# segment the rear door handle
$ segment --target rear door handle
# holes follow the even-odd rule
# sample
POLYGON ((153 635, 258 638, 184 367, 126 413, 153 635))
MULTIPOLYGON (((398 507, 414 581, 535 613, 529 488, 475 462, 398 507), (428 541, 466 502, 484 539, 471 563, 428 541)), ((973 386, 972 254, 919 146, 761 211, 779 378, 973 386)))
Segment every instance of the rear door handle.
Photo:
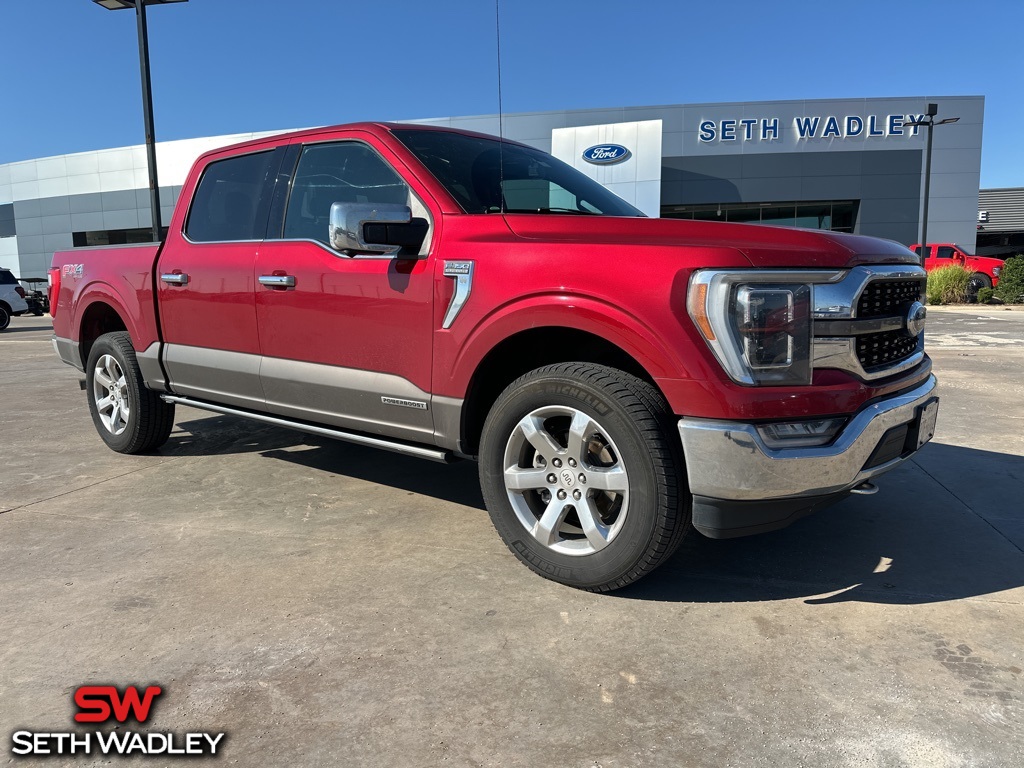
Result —
POLYGON ((167 284, 183 286, 187 285, 189 281, 189 275, 182 273, 166 273, 161 275, 161 280, 167 284))
POLYGON ((258 279, 260 284, 266 286, 274 288, 295 288, 295 277, 290 275, 261 275, 258 279))

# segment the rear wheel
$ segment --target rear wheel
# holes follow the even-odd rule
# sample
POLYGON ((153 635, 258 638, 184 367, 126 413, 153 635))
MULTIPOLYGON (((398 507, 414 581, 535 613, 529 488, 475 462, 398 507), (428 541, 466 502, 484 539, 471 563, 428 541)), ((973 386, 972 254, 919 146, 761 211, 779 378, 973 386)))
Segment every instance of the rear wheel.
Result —
POLYGON ((93 421, 100 436, 108 446, 115 451, 128 454, 141 453, 158 447, 166 441, 173 426, 174 405, 163 402, 156 393, 146 388, 129 335, 125 332, 103 334, 93 343, 86 368, 88 402, 93 421))
POLYGON ((9 326, 11 321, 11 314, 9 309, 4 305, 0 303, 0 331, 6 330, 9 326))
POLYGON ((480 448, 480 477, 487 508, 499 535, 518 558, 541 576, 581 589, 601 592, 623 587, 649 573, 673 553, 690 525, 684 488, 682 458, 671 433, 673 419, 661 395, 651 385, 621 371, 593 364, 567 363, 540 368, 516 380, 498 398, 486 420, 480 448))

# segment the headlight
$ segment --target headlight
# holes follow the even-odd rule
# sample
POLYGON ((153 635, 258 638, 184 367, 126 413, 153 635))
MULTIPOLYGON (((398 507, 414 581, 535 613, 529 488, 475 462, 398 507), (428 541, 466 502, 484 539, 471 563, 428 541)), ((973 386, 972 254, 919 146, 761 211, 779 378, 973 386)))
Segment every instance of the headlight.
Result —
POLYGON ((1001 267, 993 267, 992 270, 994 276, 997 277, 1000 275, 1001 271, 1001 267))
POLYGON ((691 279, 687 304, 690 316, 727 374, 738 383, 748 385, 805 385, 811 382, 812 284, 835 281, 842 273, 826 272, 759 271, 755 272, 703 270, 695 273, 691 279))

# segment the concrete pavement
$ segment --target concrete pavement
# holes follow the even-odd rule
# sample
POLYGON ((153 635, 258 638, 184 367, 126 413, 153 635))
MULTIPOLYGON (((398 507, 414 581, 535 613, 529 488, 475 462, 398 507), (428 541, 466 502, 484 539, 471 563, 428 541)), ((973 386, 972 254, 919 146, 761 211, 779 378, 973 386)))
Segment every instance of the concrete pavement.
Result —
MULTIPOLYGON (((185 409, 167 446, 150 456, 126 457, 109 452, 95 434, 75 372, 55 359, 43 319, 19 318, 0 338, 0 739, 11 765, 35 763, 9 755, 13 730, 71 730, 74 688, 87 682, 156 683, 165 688, 146 729, 228 732, 221 760, 243 766, 853 766, 1010 766, 1024 763, 1024 435, 1024 323, 971 326, 954 311, 930 308, 928 332, 944 398, 936 438, 914 461, 881 479, 877 496, 853 498, 780 532, 726 542, 691 536, 671 562, 640 584, 613 595, 588 595, 542 580, 517 563, 494 534, 481 503, 474 464, 443 466, 185 409), (1014 341, 986 344, 973 333, 1014 341)), ((106 765, 101 758, 50 758, 39 765, 106 765)))

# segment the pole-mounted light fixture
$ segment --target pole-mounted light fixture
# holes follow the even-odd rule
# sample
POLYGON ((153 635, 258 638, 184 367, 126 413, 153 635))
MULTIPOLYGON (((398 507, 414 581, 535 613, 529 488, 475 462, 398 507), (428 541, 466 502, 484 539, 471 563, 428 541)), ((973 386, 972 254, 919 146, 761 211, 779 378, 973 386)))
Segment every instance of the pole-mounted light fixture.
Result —
POLYGON ((108 10, 127 10, 131 9, 136 11, 142 87, 144 119, 149 177, 152 233, 154 243, 161 240, 161 217, 155 147, 155 138, 152 103, 146 13, 146 6, 185 2, 189 0, 92 0, 98 5, 108 10))
MULTIPOLYGON (((135 0, 93 0, 96 4, 100 5, 109 10, 116 10, 131 9, 135 8, 135 0)), ((186 2, 189 0, 145 0, 145 5, 152 5, 167 4, 181 2, 186 2)))
POLYGON ((920 240, 921 250, 920 257, 923 264, 928 252, 927 230, 930 186, 931 163, 933 140, 933 130, 935 125, 943 125, 957 122, 960 118, 954 117, 936 121, 935 117, 938 113, 938 105, 930 102, 927 106, 926 113, 921 120, 905 122, 904 127, 928 127, 926 155, 924 195, 920 240))

